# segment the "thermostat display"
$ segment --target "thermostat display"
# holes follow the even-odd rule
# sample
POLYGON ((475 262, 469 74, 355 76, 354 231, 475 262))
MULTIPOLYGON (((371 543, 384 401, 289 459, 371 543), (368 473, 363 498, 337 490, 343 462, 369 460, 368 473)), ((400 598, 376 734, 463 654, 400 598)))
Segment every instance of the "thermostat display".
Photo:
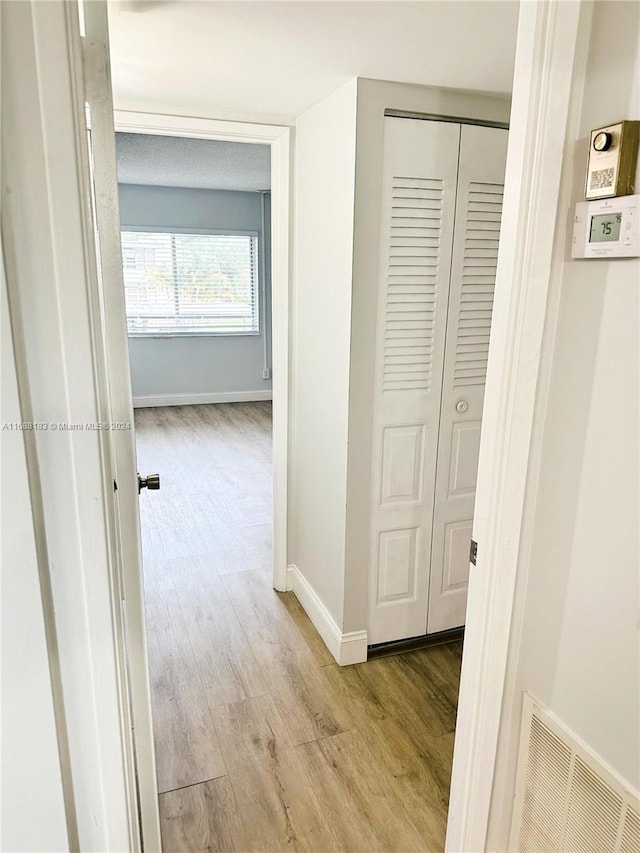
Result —
POLYGON ((630 195, 618 198, 578 203, 575 212, 572 249, 572 258, 627 258, 640 256, 640 195, 630 195))
POLYGON ((595 215, 591 217, 590 232, 589 242, 614 242, 619 241, 622 213, 606 214, 595 215))

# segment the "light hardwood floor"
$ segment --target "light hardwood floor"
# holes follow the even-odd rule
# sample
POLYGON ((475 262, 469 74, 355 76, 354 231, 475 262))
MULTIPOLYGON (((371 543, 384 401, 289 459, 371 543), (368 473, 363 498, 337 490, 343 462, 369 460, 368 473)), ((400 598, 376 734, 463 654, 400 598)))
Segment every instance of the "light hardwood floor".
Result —
POLYGON ((461 654, 460 643, 440 646, 343 668, 337 666, 293 595, 275 593, 271 587, 270 403, 256 403, 146 409, 135 412, 140 473, 161 473, 161 491, 141 494, 141 507, 149 658, 164 851, 304 851, 310 853, 341 851, 439 851, 443 849, 461 654))

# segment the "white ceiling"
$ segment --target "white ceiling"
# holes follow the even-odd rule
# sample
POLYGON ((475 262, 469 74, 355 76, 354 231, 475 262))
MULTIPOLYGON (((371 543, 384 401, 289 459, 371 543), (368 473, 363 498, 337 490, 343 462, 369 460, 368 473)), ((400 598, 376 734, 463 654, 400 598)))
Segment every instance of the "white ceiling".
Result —
POLYGON ((121 183, 211 189, 246 191, 268 190, 270 186, 270 147, 266 145, 248 144, 210 140, 129 133, 116 133, 116 144, 118 179, 121 183))
POLYGON ((518 12, 517 0, 428 0, 380 2, 343 0, 272 2, 199 0, 110 0, 110 22, 113 82, 116 107, 261 120, 287 123, 355 76, 470 90, 510 94, 518 12))

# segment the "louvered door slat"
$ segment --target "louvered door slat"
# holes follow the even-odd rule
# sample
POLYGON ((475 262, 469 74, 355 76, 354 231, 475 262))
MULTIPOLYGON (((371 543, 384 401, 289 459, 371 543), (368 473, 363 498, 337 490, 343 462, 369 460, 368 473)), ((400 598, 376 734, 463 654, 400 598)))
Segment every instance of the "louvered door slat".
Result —
POLYGON ((499 234, 500 229, 500 225, 499 221, 488 220, 476 217, 476 218, 467 220, 467 236, 468 236, 474 239, 485 239, 489 238, 488 235, 499 234))
MULTIPOLYGON (((393 178, 391 193, 390 218, 390 242, 387 261, 387 279, 385 315, 385 332, 407 332, 406 340, 417 330, 424 332, 426 338, 432 336, 436 304, 436 297, 444 184, 444 180, 405 176, 393 178), (427 224, 431 227, 429 245, 425 245, 424 237, 404 238, 400 243, 393 230, 411 225, 427 224)), ((389 339, 385 338, 383 358, 383 390, 397 389, 402 382, 410 383, 412 389, 429 389, 431 383, 432 361, 432 349, 424 349, 409 359, 398 356, 394 345, 389 345, 389 339)))
POLYGON ((477 357, 476 370, 468 370, 466 364, 471 349, 465 345, 470 330, 480 331, 490 327, 498 252, 498 245, 479 248, 476 239, 469 236, 480 226, 484 227, 495 222, 499 225, 502 209, 502 192, 498 185, 471 180, 467 193, 467 213, 465 225, 464 255, 460 297, 459 320, 456 344, 456 358, 454 370, 454 388, 463 388, 469 380, 485 381, 489 341, 486 335, 471 352, 477 357), (487 284, 479 293, 477 284, 480 275, 487 284))

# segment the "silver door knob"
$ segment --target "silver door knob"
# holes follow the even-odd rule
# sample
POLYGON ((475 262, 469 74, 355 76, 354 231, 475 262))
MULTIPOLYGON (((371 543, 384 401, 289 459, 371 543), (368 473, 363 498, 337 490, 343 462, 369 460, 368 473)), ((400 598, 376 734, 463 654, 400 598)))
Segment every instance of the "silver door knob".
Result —
POLYGON ((139 494, 143 488, 147 488, 150 490, 160 490, 160 478, 159 474, 151 474, 145 477, 141 477, 138 473, 138 488, 139 494))
POLYGON ((468 409, 468 404, 465 400, 460 400, 456 405, 456 409, 458 413, 465 413, 468 409))

